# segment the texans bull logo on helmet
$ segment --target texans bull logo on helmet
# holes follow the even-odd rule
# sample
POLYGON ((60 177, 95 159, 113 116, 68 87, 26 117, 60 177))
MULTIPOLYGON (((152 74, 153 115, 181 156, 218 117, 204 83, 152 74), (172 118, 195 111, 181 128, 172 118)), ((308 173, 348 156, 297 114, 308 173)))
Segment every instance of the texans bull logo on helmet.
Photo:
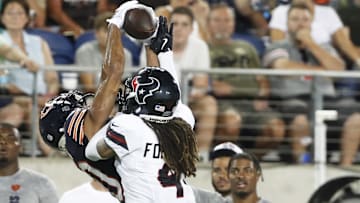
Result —
POLYGON ((135 97, 136 102, 141 105, 146 104, 146 99, 154 94, 152 93, 160 89, 160 82, 157 78, 151 77, 146 78, 150 81, 143 82, 145 81, 141 81, 141 76, 135 76, 131 82, 132 88, 136 94, 135 97))

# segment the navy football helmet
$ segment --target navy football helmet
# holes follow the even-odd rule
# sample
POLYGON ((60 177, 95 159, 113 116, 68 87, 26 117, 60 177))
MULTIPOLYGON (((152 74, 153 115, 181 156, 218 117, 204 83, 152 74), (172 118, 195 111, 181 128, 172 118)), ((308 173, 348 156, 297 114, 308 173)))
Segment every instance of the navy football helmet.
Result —
POLYGON ((40 132, 41 136, 46 143, 50 146, 57 149, 64 150, 65 148, 64 125, 66 119, 73 110, 78 107, 86 107, 86 99, 88 96, 92 96, 92 94, 84 94, 78 91, 71 91, 67 93, 62 93, 61 95, 54 98, 48 101, 45 105, 40 114, 39 127, 40 132))
POLYGON ((136 72, 133 76, 128 78, 125 82, 125 89, 121 99, 119 100, 124 102, 122 111, 125 113, 132 113, 150 121, 162 123, 169 121, 172 117, 176 106, 180 98, 180 94, 179 87, 170 73, 164 69, 156 67, 145 67, 136 72))

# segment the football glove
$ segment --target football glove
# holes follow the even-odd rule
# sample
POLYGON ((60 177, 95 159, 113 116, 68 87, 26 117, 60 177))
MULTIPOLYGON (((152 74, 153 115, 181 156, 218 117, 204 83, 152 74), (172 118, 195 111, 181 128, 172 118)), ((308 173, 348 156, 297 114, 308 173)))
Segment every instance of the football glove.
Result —
POLYGON ((166 17, 160 16, 158 22, 158 26, 157 33, 155 37, 151 39, 150 48, 157 54, 161 53, 159 52, 164 52, 171 51, 172 49, 172 43, 173 39, 172 36, 173 24, 170 25, 170 28, 168 28, 167 21, 166 17))

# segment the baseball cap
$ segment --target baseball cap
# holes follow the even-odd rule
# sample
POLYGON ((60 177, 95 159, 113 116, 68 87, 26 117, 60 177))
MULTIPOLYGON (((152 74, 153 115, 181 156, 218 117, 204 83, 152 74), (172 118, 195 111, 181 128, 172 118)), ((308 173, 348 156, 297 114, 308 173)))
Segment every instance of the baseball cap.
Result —
POLYGON ((219 157, 230 157, 234 155, 239 153, 243 153, 243 151, 240 147, 235 144, 231 142, 225 142, 220 144, 219 144, 214 147, 210 154, 210 160, 212 160, 219 157))

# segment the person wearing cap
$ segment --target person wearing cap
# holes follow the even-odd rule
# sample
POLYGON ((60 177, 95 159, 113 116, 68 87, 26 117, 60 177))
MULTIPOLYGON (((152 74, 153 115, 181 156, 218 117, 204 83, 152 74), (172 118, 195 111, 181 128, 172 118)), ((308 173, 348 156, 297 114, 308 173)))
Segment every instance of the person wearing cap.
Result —
POLYGON ((224 198, 229 196, 231 191, 230 188, 230 183, 228 177, 227 170, 228 172, 228 165, 230 160, 233 155, 244 152, 243 151, 243 150, 235 144, 231 142, 226 142, 219 144, 214 147, 210 154, 211 166, 211 175, 212 183, 214 190, 221 194, 224 198))

